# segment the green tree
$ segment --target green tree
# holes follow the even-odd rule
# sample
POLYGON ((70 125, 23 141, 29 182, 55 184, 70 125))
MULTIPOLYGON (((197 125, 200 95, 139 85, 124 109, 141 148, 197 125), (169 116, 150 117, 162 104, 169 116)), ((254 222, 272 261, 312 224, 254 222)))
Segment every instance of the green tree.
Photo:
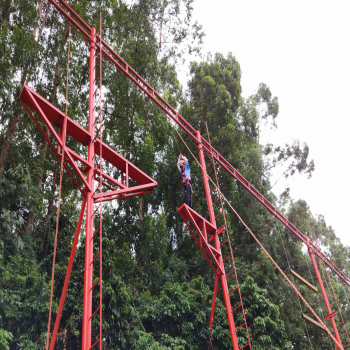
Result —
MULTIPOLYGON (((104 118, 103 140, 157 181, 158 187, 151 193, 139 198, 130 198, 103 206, 103 315, 104 349, 207 349, 210 336, 215 349, 232 348, 222 293, 219 287, 213 330, 208 329, 214 280, 212 271, 176 211, 184 198, 176 163, 179 143, 183 154, 188 151, 175 136, 163 113, 119 71, 105 64, 102 69, 104 90, 103 114, 104 118)), ((38 349, 43 347, 46 332, 51 270, 57 207, 59 166, 56 157, 17 99, 25 82, 62 111, 65 107, 66 80, 69 24, 45 1, 4 0, 0 5, 0 181, 0 347, 12 349, 38 349)), ((270 191, 271 170, 283 163, 286 177, 300 171, 311 175, 314 169, 307 146, 298 142, 282 147, 258 144, 263 124, 275 125, 279 107, 277 99, 265 84, 260 84, 256 93, 245 100, 241 95, 241 69, 234 55, 215 54, 197 63, 191 63, 188 90, 184 92, 175 73, 184 60, 184 53, 199 54, 204 31, 193 17, 192 0, 144 0, 132 3, 112 0, 104 0, 98 3, 85 0, 70 4, 87 23, 97 26, 102 12, 103 38, 197 129, 204 133, 207 121, 211 143, 273 204, 278 200, 270 191)), ((227 210, 226 215, 253 344, 257 348, 304 348, 308 346, 297 300, 235 216, 227 210)), ((286 272, 290 266, 305 277, 308 272, 307 257, 300 244, 278 223, 234 180, 217 167, 220 188, 286 272), (287 257, 281 243, 281 235, 287 252, 287 257)), ((81 233, 59 330, 57 349, 75 349, 81 347, 84 254, 85 238, 81 233)), ((66 173, 63 179, 54 293, 53 320, 63 284, 81 202, 80 194, 66 173)), ((304 201, 292 202, 286 191, 284 198, 290 205, 281 210, 311 239, 315 233, 321 245, 345 273, 349 275, 348 247, 344 247, 321 215, 316 217, 304 201)), ((83 126, 87 127, 89 62, 87 45, 72 26, 70 61, 68 115, 83 126)), ((195 210, 208 217, 206 198, 202 190, 202 170, 188 154, 191 163, 195 210)), ((317 330, 308 330, 315 349, 327 349, 328 339, 317 330)), ((347 294, 338 279, 331 277, 335 291, 348 317, 347 294)), ((305 298, 320 312, 324 310, 308 290, 298 285, 305 298)), ((69 137, 66 145, 86 157, 86 149, 69 137)), ((106 167, 105 172, 117 178, 120 173, 106 167)), ((186 142, 194 152, 197 146, 185 135, 186 142)), ((243 327, 239 332, 240 342, 245 341, 243 327)), ((230 272, 232 263, 227 262, 225 268, 230 272)), ((97 305, 98 292, 92 301, 97 305)), ((218 216, 218 226, 224 224, 218 216)), ((94 335, 98 325, 93 323, 94 335)))

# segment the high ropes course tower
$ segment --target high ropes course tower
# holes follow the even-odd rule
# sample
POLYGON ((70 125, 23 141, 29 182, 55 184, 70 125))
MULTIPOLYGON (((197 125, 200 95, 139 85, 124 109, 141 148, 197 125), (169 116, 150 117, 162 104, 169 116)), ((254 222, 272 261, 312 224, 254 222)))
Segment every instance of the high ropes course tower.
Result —
MULTIPOLYGON (((309 305, 239 216, 238 217, 308 308, 315 318, 302 314, 304 319, 325 331, 335 343, 335 349, 344 349, 350 345, 350 341, 341 312, 328 273, 327 268, 332 270, 346 285, 350 286, 350 279, 328 258, 324 255, 318 246, 302 233, 240 174, 211 144, 208 129, 204 136, 197 131, 102 39, 101 20, 98 34, 95 27, 91 27, 63 0, 47 0, 69 21, 69 27, 74 26, 89 43, 90 53, 89 98, 88 131, 69 117, 58 109, 26 85, 22 89, 20 100, 34 122, 58 158, 61 162, 61 172, 65 168, 82 195, 83 199, 65 279, 52 334, 49 340, 51 309, 49 317, 47 349, 53 350, 54 348, 79 236, 84 216, 86 221, 82 345, 82 350, 102 349, 103 336, 102 327, 102 209, 103 202, 150 193, 158 184, 150 177, 103 142, 102 137, 102 65, 105 60, 124 74, 180 128, 198 145, 199 160, 192 154, 201 167, 209 213, 209 221, 184 203, 178 211, 216 276, 210 321, 210 328, 213 324, 216 296, 219 282, 221 283, 231 337, 233 350, 252 349, 246 318, 225 217, 224 202, 235 211, 220 190, 217 174, 217 167, 227 172, 254 197, 295 236, 306 245, 311 259, 328 314, 322 321, 309 305), (65 145, 67 135, 73 138, 79 143, 87 148, 87 160, 65 145), (57 143, 54 147, 32 112, 36 112, 48 129, 57 143), (117 168, 120 176, 116 179, 105 173, 103 169, 106 165, 117 168), (241 328, 246 330, 245 344, 240 344, 236 332, 241 328), (240 305, 231 305, 231 298, 237 292, 240 305), (99 304, 93 303, 93 294, 99 292, 99 304), (326 320, 331 323, 333 334, 325 325, 326 320), (98 318, 98 328, 93 327, 93 318, 98 318), (323 273, 320 273, 316 258, 320 260, 323 273), (324 279, 330 292, 325 291, 324 279), (234 285, 233 289, 229 291, 228 285, 234 285), (229 252, 225 257, 222 251, 229 252), (243 320, 239 325, 237 319, 243 320), (332 297, 331 304, 328 297, 332 297)), ((292 275, 313 290, 317 289, 296 273, 291 271, 292 275)), ((57 229, 56 231, 55 252, 57 244, 57 229)))

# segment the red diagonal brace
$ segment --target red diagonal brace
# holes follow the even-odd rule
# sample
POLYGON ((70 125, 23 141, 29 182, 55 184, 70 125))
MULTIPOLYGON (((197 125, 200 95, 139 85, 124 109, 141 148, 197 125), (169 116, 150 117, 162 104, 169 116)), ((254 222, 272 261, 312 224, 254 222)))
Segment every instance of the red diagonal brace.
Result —
POLYGON ((64 303, 68 286, 69 281, 72 268, 73 264, 79 237, 81 226, 83 219, 85 210, 86 202, 86 198, 84 197, 80 214, 77 226, 73 243, 70 258, 68 264, 67 270, 63 287, 60 300, 53 331, 49 349, 52 350, 54 349, 56 339, 60 320, 62 313, 64 303))
POLYGON ((211 248, 213 247, 211 246, 205 241, 203 236, 197 224, 194 220, 190 211, 188 214, 193 219, 191 220, 196 229, 198 233, 201 237, 202 238, 205 245, 207 249, 210 253, 210 255, 215 262, 215 263, 219 270, 220 270, 221 274, 224 274, 224 272, 221 267, 216 258, 212 252, 211 248))
MULTIPOLYGON (((31 91, 27 90, 29 98, 30 98, 32 102, 35 106, 38 112, 48 128, 50 132, 56 140, 61 148, 62 148, 62 142, 60 138, 57 134, 55 130, 37 102, 33 97, 31 91)), ((79 167, 77 166, 69 152, 66 153, 66 154, 70 162, 70 163, 76 172, 77 174, 84 184, 84 186, 89 190, 87 191, 92 191, 86 180, 79 167)))

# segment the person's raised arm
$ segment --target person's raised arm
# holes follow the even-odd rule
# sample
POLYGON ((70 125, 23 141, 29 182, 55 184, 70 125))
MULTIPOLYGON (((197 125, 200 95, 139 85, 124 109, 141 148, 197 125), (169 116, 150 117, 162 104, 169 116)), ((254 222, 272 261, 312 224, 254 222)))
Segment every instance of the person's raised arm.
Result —
POLYGON ((180 163, 180 162, 182 158, 182 154, 180 152, 178 160, 177 165, 179 172, 181 172, 180 163))

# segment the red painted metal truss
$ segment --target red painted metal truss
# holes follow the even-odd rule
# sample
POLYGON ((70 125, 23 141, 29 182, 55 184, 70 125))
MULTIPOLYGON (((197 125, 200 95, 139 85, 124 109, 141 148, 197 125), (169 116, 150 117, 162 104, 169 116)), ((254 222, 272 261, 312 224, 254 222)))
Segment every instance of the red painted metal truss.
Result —
MULTIPOLYGON (((102 45, 101 51, 104 57, 113 64, 117 68, 145 93, 162 110, 188 135, 197 143, 202 145, 205 152, 213 157, 218 164, 234 178, 260 202, 273 215, 295 235, 300 240, 307 245, 307 236, 302 233, 255 188, 216 150, 210 144, 210 143, 201 136, 198 141, 196 131, 168 102, 156 91, 105 42, 97 36, 100 40, 95 45, 100 49, 100 41, 102 45)), ((86 39, 90 40, 90 35, 91 27, 79 17, 77 13, 63 0, 58 0, 65 8, 61 7, 55 0, 47 0, 81 32, 86 39), (70 13, 66 12, 66 8, 70 13)), ((350 287, 350 279, 326 256, 322 252, 312 241, 311 245, 316 255, 329 267, 350 287)))
MULTIPOLYGON (((98 182, 100 175, 103 179, 102 183, 107 191, 102 193, 98 193, 93 195, 94 202, 107 201, 125 198, 151 192, 156 187, 157 182, 115 151, 95 137, 94 142, 95 154, 100 154, 100 147, 102 147, 102 159, 121 171, 121 182, 115 179, 98 168, 94 168, 94 177, 98 182), (130 186, 129 179, 133 180, 138 185, 130 186)), ((60 150, 62 147, 61 137, 56 131, 53 125, 57 126, 61 130, 64 120, 65 114, 37 93, 25 85, 20 95, 20 100, 34 122, 58 158, 61 159, 60 150), (46 126, 58 145, 57 150, 53 145, 35 117, 32 113, 30 109, 36 112, 46 126)), ((64 167, 82 194, 95 190, 90 188, 84 174, 90 169, 89 162, 71 149, 65 146, 65 152, 64 167), (68 166, 72 167, 75 173, 75 176, 68 166), (75 162, 81 163, 82 167, 75 162), (79 180, 83 185, 79 185, 79 180)), ((92 139, 92 135, 67 115, 67 134, 84 146, 88 146, 88 144, 92 139)))
POLYGON ((220 229, 218 231, 214 225, 213 225, 187 205, 183 204, 178 210, 178 211, 203 254, 206 258, 215 273, 224 275, 225 273, 221 264, 217 261, 217 256, 222 254, 221 252, 210 244, 208 243, 214 241, 214 234, 218 235, 224 231, 225 227, 224 226, 220 229), (198 235, 197 237, 192 227, 191 229, 190 223, 192 223, 198 235), (209 240, 207 235, 211 235, 210 236, 209 240))

